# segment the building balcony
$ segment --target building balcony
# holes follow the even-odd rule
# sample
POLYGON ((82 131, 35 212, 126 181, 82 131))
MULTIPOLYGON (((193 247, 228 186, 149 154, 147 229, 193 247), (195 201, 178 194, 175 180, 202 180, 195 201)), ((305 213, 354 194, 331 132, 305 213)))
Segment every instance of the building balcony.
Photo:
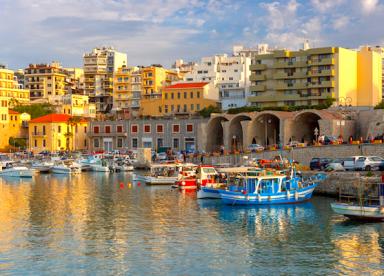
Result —
POLYGON ((335 81, 324 81, 322 82, 318 82, 308 83, 308 88, 322 88, 335 87, 335 81))
POLYGON ((307 62, 305 61, 281 61, 279 62, 275 62, 272 67, 276 69, 279 68, 290 68, 303 67, 307 67, 307 62))
POLYGON ((266 75, 264 74, 251 74, 250 79, 250 81, 262 81, 266 80, 266 75))
POLYGON ((266 86, 261 84, 257 85, 250 86, 250 91, 253 92, 261 92, 266 90, 266 86))
POLYGON ((333 58, 324 58, 322 59, 313 59, 307 62, 311 66, 330 65, 334 65, 335 63, 335 59, 333 58))
POLYGON ((48 135, 44 132, 33 132, 30 134, 34 137, 45 137, 48 135))
POLYGON ((265 64, 251 64, 250 66, 250 70, 252 71, 261 70, 265 70, 267 69, 267 65, 265 64))
POLYGON ((330 97, 335 96, 331 93, 322 93, 317 95, 313 94, 305 94, 301 93, 287 94, 280 92, 266 92, 261 95, 255 96, 251 96, 247 98, 248 102, 277 102, 292 101, 313 100, 317 100, 326 99, 330 97))
POLYGON ((323 76, 335 76, 335 70, 333 69, 329 70, 312 70, 308 71, 308 76, 318 77, 323 76))

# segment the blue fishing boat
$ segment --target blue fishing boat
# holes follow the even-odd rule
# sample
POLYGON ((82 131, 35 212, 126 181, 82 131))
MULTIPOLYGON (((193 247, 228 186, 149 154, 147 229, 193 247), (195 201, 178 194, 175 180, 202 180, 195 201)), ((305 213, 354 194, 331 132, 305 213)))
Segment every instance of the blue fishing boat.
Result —
POLYGON ((273 172, 255 176, 240 176, 224 190, 219 190, 222 202, 226 204, 236 205, 265 205, 276 204, 299 203, 310 199, 314 190, 320 181, 325 177, 321 175, 317 175, 311 178, 304 180, 301 176, 297 176, 293 168, 289 176, 282 174, 277 174, 273 172))

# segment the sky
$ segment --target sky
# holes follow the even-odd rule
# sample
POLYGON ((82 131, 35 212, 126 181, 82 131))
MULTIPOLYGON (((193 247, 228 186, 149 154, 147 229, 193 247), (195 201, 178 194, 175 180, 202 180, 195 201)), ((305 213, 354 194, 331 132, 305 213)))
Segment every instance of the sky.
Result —
POLYGON ((0 62, 13 69, 24 68, 30 63, 46 63, 56 60, 61 62, 64 67, 82 67, 82 54, 98 46, 113 46, 116 50, 128 53, 128 65, 139 65, 162 64, 169 67, 176 59, 181 58, 186 61, 198 61, 201 57, 216 54, 231 53, 233 45, 237 44, 252 47, 260 43, 267 43, 272 47, 298 49, 305 40, 309 40, 311 47, 336 46, 355 48, 361 45, 384 45, 384 0, 279 0, 273 1, 237 0, 0 0, 0 62))

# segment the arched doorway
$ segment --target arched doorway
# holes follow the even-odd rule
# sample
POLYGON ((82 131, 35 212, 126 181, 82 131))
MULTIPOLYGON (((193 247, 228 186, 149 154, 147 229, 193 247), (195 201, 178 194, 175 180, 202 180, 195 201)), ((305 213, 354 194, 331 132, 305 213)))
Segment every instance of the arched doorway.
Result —
POLYGON ((249 116, 245 115, 240 115, 233 118, 230 123, 229 130, 229 136, 230 142, 229 140, 230 150, 232 151, 239 150, 243 150, 243 128, 241 124, 242 121, 250 121, 251 119, 249 116))
POLYGON ((208 122, 207 127, 207 143, 206 150, 209 152, 219 151, 221 146, 224 145, 224 133, 222 125, 222 122, 227 121, 229 120, 224 117, 218 117, 213 118, 208 122))
POLYGON ((313 112, 309 111, 305 111, 305 112, 300 113, 295 117, 294 122, 294 130, 291 137, 291 141, 296 141, 300 142, 311 143, 317 139, 318 134, 320 134, 319 120, 321 120, 321 117, 317 114, 313 112))
POLYGON ((252 144, 259 144, 265 146, 277 145, 281 142, 280 139, 280 118, 275 115, 271 113, 263 113, 258 115, 253 122, 251 136, 252 140, 252 144))

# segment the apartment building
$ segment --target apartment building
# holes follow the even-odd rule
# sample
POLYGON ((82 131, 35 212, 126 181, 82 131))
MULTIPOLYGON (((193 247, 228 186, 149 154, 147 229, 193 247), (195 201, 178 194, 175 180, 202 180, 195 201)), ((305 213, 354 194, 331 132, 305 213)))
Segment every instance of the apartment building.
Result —
POLYGON ((29 122, 29 149, 34 152, 40 152, 46 150, 53 152, 64 150, 88 150, 88 139, 87 135, 88 129, 88 121, 81 118, 71 121, 72 116, 65 114, 51 114, 33 119, 29 122))
POLYGON ((8 144, 10 137, 14 137, 19 138, 22 128, 20 118, 11 108, 19 104, 28 104, 30 100, 29 99, 29 91, 21 88, 15 76, 13 71, 8 69, 4 66, 0 64, 0 130, 2 135, 0 137, 0 148, 5 148, 8 144))
POLYGON ((250 89, 252 95, 247 99, 251 105, 262 107, 285 106, 312 105, 320 104, 328 98, 335 98, 338 105, 366 106, 373 106, 380 102, 382 97, 382 68, 380 55, 367 47, 363 47, 358 50, 353 50, 337 47, 326 47, 324 48, 311 48, 297 51, 277 50, 267 54, 258 54, 253 57, 250 68, 252 72, 250 78, 252 85, 250 89))
POLYGON ((144 147, 156 150, 162 147, 169 147, 176 151, 188 151, 192 152, 196 150, 201 150, 201 144, 199 140, 202 135, 202 125, 207 122, 207 119, 162 119, 138 119, 114 121, 92 121, 90 124, 90 130, 88 134, 90 141, 90 149, 93 151, 103 151, 110 152, 114 150, 133 150, 144 147))
POLYGON ((141 72, 141 81, 142 79, 141 88, 142 89, 141 96, 140 111, 140 115, 147 116, 160 116, 162 113, 158 107, 161 105, 161 101, 164 87, 171 85, 173 83, 181 80, 181 78, 176 71, 169 70, 164 68, 159 65, 153 65, 151 66, 142 68, 141 72), (154 104, 156 106, 154 109, 154 104))
POLYGON ((104 47, 102 48, 94 48, 91 53, 87 53, 83 55, 84 85, 85 94, 90 97, 91 102, 95 103, 97 112, 106 113, 111 111, 113 104, 113 74, 119 68, 127 65, 127 54, 118 52, 111 47, 104 47))
POLYGON ((30 97, 31 101, 37 101, 48 102, 53 104, 57 104, 61 102, 61 97, 66 94, 66 83, 67 73, 61 66, 59 62, 53 62, 50 64, 30 64, 24 71, 24 76, 25 88, 30 91, 30 97))
POLYGON ((58 106, 58 108, 57 112, 60 114, 67 114, 73 116, 78 116, 90 118, 95 118, 96 116, 96 107, 94 103, 90 103, 89 101, 89 97, 85 95, 72 94, 68 94, 62 97, 62 104, 58 106))
POLYGON ((66 86, 65 91, 66 89, 66 94, 84 94, 84 70, 81 68, 72 67, 70 68, 64 68, 65 72, 66 70, 67 75, 65 83, 66 86))
POLYGON ((139 111, 140 105, 142 81, 141 76, 141 71, 139 67, 129 67, 123 66, 117 70, 114 75, 113 86, 113 111, 122 116, 122 118, 129 118, 132 116, 137 116, 139 111))
POLYGON ((217 55, 209 57, 203 57, 199 63, 195 65, 193 69, 184 75, 184 81, 189 82, 212 82, 219 90, 220 100, 222 109, 225 110, 232 108, 244 106, 247 104, 247 98, 249 94, 250 80, 249 82, 250 72, 249 67, 251 63, 251 58, 249 57, 239 55, 236 51, 232 56, 225 55, 217 55))

